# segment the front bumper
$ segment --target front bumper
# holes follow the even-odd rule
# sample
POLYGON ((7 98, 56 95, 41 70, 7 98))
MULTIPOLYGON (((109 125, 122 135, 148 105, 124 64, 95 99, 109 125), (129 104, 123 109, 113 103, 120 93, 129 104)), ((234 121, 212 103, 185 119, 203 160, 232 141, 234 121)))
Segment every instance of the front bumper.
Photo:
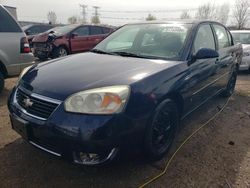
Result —
POLYGON ((15 97, 16 89, 14 89, 9 99, 8 104, 12 126, 14 130, 18 132, 24 139, 34 146, 40 149, 56 156, 75 163, 87 165, 96 165, 105 163, 112 160, 117 154, 119 149, 123 147, 131 147, 131 144, 136 145, 142 142, 143 136, 143 129, 145 121, 132 119, 123 114, 115 115, 85 115, 65 112, 62 102, 47 120, 38 119, 27 114, 16 102, 15 97), (88 160, 89 156, 94 156, 92 159, 88 160))
POLYGON ((35 57, 49 57, 51 53, 52 49, 52 45, 51 45, 47 43, 33 43, 33 53, 35 57))

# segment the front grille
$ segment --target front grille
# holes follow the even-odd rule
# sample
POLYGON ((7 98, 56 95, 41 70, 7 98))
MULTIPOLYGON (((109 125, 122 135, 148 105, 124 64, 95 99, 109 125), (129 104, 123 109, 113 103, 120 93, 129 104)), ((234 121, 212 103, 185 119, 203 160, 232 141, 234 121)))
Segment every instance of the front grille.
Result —
POLYGON ((34 96, 32 96, 26 93, 20 89, 18 89, 16 93, 16 98, 17 102, 25 111, 34 116, 39 117, 44 119, 48 119, 49 117, 56 108, 58 105, 57 103, 53 103, 45 100, 43 100, 34 96), (29 103, 27 106, 27 99, 29 103))

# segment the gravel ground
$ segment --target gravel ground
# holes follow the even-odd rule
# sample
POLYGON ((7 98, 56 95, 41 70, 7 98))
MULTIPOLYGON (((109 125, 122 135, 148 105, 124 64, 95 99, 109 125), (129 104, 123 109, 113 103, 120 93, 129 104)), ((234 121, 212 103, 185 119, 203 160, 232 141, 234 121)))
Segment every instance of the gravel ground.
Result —
MULTIPOLYGON (((55 158, 41 151, 34 148, 25 142, 12 130, 10 125, 6 103, 9 94, 16 81, 16 78, 6 80, 6 86, 2 94, 0 94, 0 188, 33 187, 136 187, 140 185, 163 170, 166 163, 176 149, 185 139, 189 135, 208 119, 212 117, 225 102, 226 100, 219 97, 216 97, 183 121, 183 127, 177 137, 169 154, 162 160, 155 163, 149 163, 144 160, 142 155, 134 155, 129 157, 125 157, 107 166, 99 167, 85 167, 73 165, 55 158)), ((250 186, 250 75, 245 74, 241 74, 238 78, 236 91, 224 111, 192 138, 177 154, 170 165, 165 175, 147 187, 223 187, 221 188, 240 187, 245 188, 250 186)))

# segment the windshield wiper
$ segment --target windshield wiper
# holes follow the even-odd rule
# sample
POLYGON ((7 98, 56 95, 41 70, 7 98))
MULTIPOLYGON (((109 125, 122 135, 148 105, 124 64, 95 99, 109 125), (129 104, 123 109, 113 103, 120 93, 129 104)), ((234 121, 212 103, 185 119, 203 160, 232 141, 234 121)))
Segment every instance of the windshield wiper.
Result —
POLYGON ((161 59, 163 58, 153 56, 141 55, 128 52, 120 51, 116 51, 118 52, 114 51, 111 53, 116 54, 117 54, 121 56, 130 57, 144 58, 147 59, 161 59))
POLYGON ((101 50, 97 49, 93 49, 89 51, 95 53, 103 54, 116 55, 116 54, 108 52, 101 50))

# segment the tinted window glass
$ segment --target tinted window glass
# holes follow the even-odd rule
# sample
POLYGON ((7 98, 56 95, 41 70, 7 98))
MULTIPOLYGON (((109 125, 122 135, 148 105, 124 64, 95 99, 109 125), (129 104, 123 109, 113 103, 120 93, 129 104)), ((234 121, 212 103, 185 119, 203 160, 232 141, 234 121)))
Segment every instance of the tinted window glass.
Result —
POLYGON ((214 38, 210 25, 202 25, 199 29, 196 35, 195 41, 194 44, 194 53, 196 53, 199 49, 204 48, 208 48, 216 50, 215 49, 215 43, 214 38))
POLYGON ((110 33, 111 30, 108 28, 103 27, 102 30, 103 28, 103 33, 105 34, 110 33))
POLYGON ((85 26, 84 27, 80 27, 73 32, 74 33, 75 33, 79 36, 85 36, 89 35, 89 27, 85 26))
POLYGON ((44 32, 52 28, 53 28, 53 26, 45 25, 41 26, 40 27, 40 32, 44 32))
POLYGON ((0 32, 22 32, 21 28, 18 25, 14 19, 1 7, 0 8, 0 32))
POLYGON ((227 34, 225 28, 219 25, 214 25, 215 32, 218 40, 218 43, 219 49, 226 48, 226 47, 230 46, 230 45, 227 34))
POLYGON ((91 35, 98 35, 103 34, 102 28, 101 27, 93 26, 91 28, 91 35))

